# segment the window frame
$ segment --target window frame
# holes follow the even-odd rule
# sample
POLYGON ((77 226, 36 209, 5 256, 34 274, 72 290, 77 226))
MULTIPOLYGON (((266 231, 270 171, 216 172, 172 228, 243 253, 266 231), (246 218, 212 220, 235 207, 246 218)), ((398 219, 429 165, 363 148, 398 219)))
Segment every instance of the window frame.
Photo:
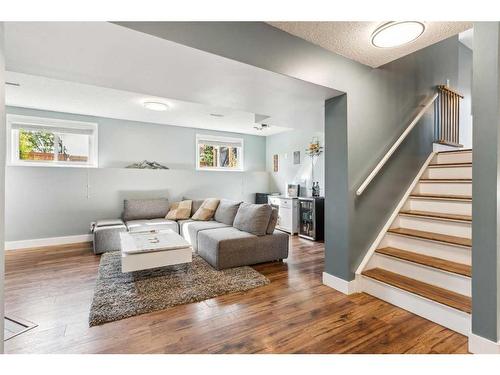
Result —
MULTIPOLYGON (((195 148, 196 158, 196 171, 232 172, 244 172, 244 139, 242 138, 231 137, 210 135, 202 134, 196 134, 195 148), (224 167, 200 167, 200 161, 199 146, 201 141, 214 141, 222 143, 226 142, 231 143, 240 143, 239 162, 238 168, 224 167)), ((217 161, 220 162, 220 156, 217 161)), ((232 147, 229 144, 228 147, 232 147)))
POLYGON ((7 166, 22 166, 53 167, 88 168, 98 168, 98 124, 93 122, 89 122, 40 117, 12 114, 7 114, 6 119, 6 128, 7 134, 6 138, 7 166), (16 128, 20 125, 25 125, 31 127, 37 127, 44 128, 49 131, 53 128, 70 130, 74 133, 78 134, 77 130, 82 130, 82 135, 90 131, 89 138, 89 161, 86 163, 82 163, 56 160, 52 161, 32 161, 19 159, 19 129, 16 128))

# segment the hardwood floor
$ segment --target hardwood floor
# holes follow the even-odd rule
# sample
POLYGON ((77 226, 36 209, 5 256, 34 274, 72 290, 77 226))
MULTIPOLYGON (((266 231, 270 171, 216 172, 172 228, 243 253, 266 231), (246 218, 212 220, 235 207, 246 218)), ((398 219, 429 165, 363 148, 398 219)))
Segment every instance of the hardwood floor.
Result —
POLYGON ((88 328, 88 315, 100 257, 92 255, 88 244, 69 245, 35 250, 10 251, 6 256, 6 312, 38 324, 37 328, 5 342, 6 353, 467 353, 466 337, 363 293, 346 296, 322 284, 323 258, 324 245, 293 237, 290 257, 283 263, 270 263, 253 267, 271 279, 270 285, 245 292, 231 294, 207 300, 134 317, 92 328, 88 328))

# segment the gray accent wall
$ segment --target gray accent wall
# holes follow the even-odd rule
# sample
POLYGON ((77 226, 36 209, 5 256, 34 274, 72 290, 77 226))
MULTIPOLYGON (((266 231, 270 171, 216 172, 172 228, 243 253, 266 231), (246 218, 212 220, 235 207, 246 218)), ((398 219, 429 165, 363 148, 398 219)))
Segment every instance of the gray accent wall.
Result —
POLYGON ((5 80, 4 39, 4 26, 3 22, 0 22, 0 82, 2 83, 0 86, 0 355, 4 350, 4 270, 4 236, 5 214, 5 209, 4 205, 5 201, 5 129, 5 88, 3 83, 5 80))
POLYGON ((218 197, 237 200, 254 201, 254 193, 268 191, 269 177, 265 164, 266 142, 265 137, 218 132, 188 128, 45 111, 8 107, 7 113, 95 122, 99 123, 99 168, 93 169, 83 168, 7 166, 6 181, 6 241, 14 241, 85 234, 89 232, 89 225, 92 220, 120 217, 124 198, 167 197, 172 200, 178 200, 185 196, 192 198, 218 197), (245 172, 195 171, 195 137, 197 133, 239 137, 244 139, 245 172), (168 166, 170 170, 141 170, 125 169, 125 165, 146 159, 155 160, 168 166))
MULTIPOLYGON (((332 240, 326 243, 326 272, 347 280, 354 279, 354 271, 396 204, 431 151, 432 131, 432 116, 426 116, 416 130, 362 196, 356 199, 355 191, 392 144, 403 131, 419 103, 434 91, 434 86, 450 80, 450 84, 456 87, 458 79, 458 37, 450 38, 379 68, 373 69, 321 48, 261 22, 119 22, 120 25, 275 72, 347 93, 346 102, 346 123, 329 123, 325 120, 325 143, 338 136, 334 143, 342 147, 328 151, 325 158, 326 185, 326 231, 331 233, 332 240), (327 183, 334 180, 345 189, 331 189, 327 183), (336 126, 346 126, 345 130, 334 131, 336 126), (347 205, 346 210, 334 210, 347 205), (340 253, 347 262, 342 264, 340 253)), ((331 110, 344 109, 344 105, 334 106, 331 110)), ((330 118, 336 118, 337 114, 331 113, 330 118)))
POLYGON ((500 341, 500 241, 499 237, 500 213, 499 200, 500 182, 500 115, 499 111, 500 95, 500 22, 480 22, 474 24, 473 87, 473 113, 474 117, 473 138, 473 171, 472 242, 472 332, 495 342, 500 341))
MULTIPOLYGON (((324 188, 325 160, 324 153, 319 156, 314 158, 314 167, 310 157, 304 152, 314 136, 317 138, 322 146, 324 146, 324 130, 318 131, 303 129, 286 132, 266 137, 266 161, 267 169, 270 175, 270 183, 269 192, 276 192, 285 193, 285 187, 287 183, 297 183, 301 185, 301 196, 310 196, 312 192, 311 171, 314 168, 314 176, 314 180, 319 182, 321 195, 324 195, 324 188), (279 158, 279 171, 274 173, 273 166, 273 155, 277 154, 279 158), (294 164, 294 151, 300 151, 300 164, 294 164)), ((323 122, 320 127, 323 128, 323 122)))

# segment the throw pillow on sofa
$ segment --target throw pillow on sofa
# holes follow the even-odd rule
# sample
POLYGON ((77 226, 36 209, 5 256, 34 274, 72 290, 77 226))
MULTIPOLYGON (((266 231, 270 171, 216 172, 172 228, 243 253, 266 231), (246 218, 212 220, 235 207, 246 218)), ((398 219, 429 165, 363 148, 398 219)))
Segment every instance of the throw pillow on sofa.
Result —
POLYGON ((215 213, 214 217, 216 221, 228 225, 233 225, 234 219, 237 213, 239 207, 242 202, 238 202, 225 199, 221 199, 219 203, 218 207, 215 213))
POLYGON ((258 204, 242 203, 239 208, 233 223, 234 228, 259 236, 267 235, 266 234, 272 212, 272 207, 267 204, 258 204))
POLYGON ((266 233, 271 236, 274 232, 275 228, 277 224, 278 218, 278 209, 276 208, 272 208, 272 212, 271 215, 267 229, 266 233))
POLYGON ((192 201, 190 200, 184 200, 182 201, 173 203, 171 207, 170 206, 170 210, 166 216, 166 219, 171 220, 183 220, 188 219, 191 215, 191 211, 192 201))
POLYGON ((169 210, 169 204, 168 199, 130 199, 128 200, 124 200, 124 210, 122 216, 124 221, 147 219, 164 218, 167 214, 169 210))
POLYGON ((202 221, 207 221, 212 219, 219 204, 219 199, 211 198, 205 200, 201 206, 195 213, 192 217, 193 220, 202 221))
POLYGON ((203 204, 204 200, 205 199, 192 199, 184 197, 183 196, 182 200, 191 200, 192 202, 191 215, 189 216, 193 216, 201 206, 203 204))

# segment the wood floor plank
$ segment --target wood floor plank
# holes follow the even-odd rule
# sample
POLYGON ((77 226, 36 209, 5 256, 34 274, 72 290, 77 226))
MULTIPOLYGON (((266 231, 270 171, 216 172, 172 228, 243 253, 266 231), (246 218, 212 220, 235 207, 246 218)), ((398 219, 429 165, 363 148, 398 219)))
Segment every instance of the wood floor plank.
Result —
POLYGON ((402 353, 410 349, 407 342, 419 341, 420 352, 435 352, 435 343, 447 339, 450 345, 443 344, 440 350, 447 353, 467 351, 466 337, 460 335, 364 293, 347 296, 322 284, 322 274, 324 270, 324 243, 310 241, 292 236, 289 258, 282 263, 275 262, 257 265, 253 267, 271 280, 269 285, 244 292, 230 294, 199 302, 179 306, 89 328, 88 315, 96 280, 100 257, 93 254, 89 244, 71 245, 26 251, 12 251, 6 256, 5 311, 38 324, 37 328, 5 342, 6 353, 328 353, 373 352, 402 353), (380 347, 379 337, 387 337, 387 345, 380 347), (414 318, 403 322, 402 316, 414 318), (414 330, 407 328, 408 323, 414 326, 414 330))
POLYGON ((423 239, 441 242, 447 243, 449 244, 470 247, 472 246, 472 240, 468 238, 453 236, 437 233, 417 230, 413 229, 405 228, 392 228, 387 231, 390 233, 423 239))
POLYGON ((453 221, 472 222, 472 215, 465 215, 453 214, 434 212, 427 211, 411 210, 400 210, 400 214, 408 216, 423 217, 427 218, 444 219, 452 220, 453 221))
POLYGON ((439 258, 416 253, 392 247, 386 247, 375 250, 377 253, 401 259, 434 268, 461 275, 471 277, 471 266, 439 258))
POLYGON ((471 298, 445 289, 410 278, 379 268, 375 268, 369 270, 363 271, 363 275, 404 290, 409 292, 451 307, 471 314, 471 298))

